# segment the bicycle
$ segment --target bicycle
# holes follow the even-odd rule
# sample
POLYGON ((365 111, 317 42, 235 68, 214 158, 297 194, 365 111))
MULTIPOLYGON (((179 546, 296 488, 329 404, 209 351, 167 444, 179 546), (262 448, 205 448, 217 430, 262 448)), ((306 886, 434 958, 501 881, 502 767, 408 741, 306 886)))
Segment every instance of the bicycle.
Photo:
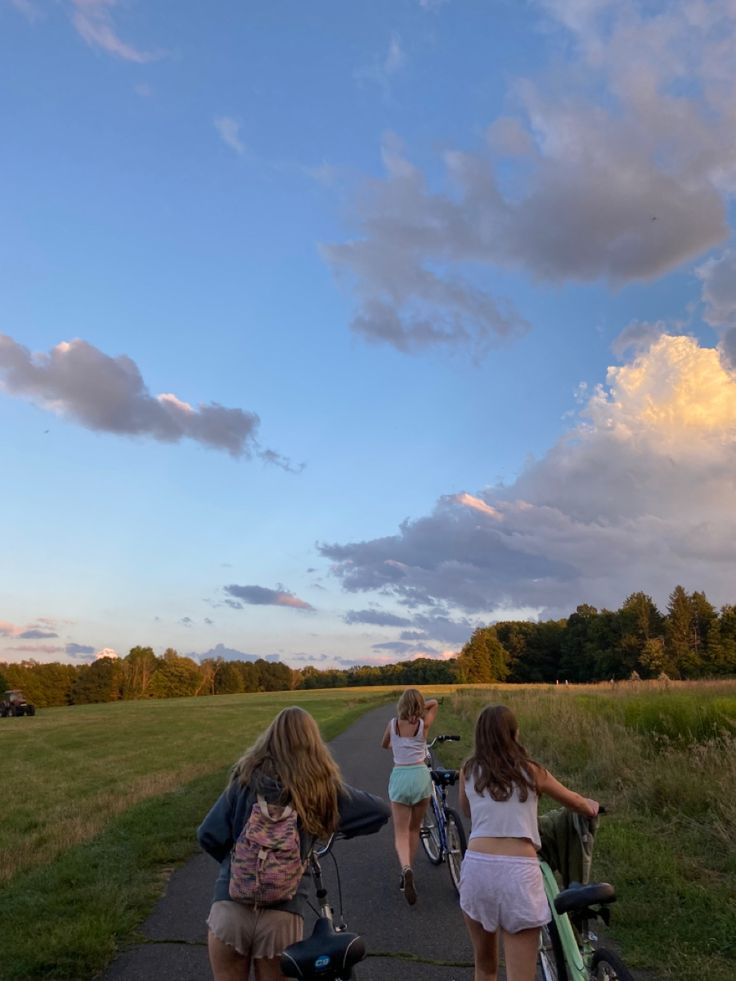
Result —
POLYGON ((432 864, 438 866, 446 861, 454 888, 459 895, 461 863, 467 847, 466 834, 458 813, 447 805, 447 788, 455 784, 458 778, 458 771, 439 767, 431 751, 436 744, 451 741, 459 741, 460 737, 452 735, 441 735, 434 738, 427 748, 427 764, 430 768, 432 779, 432 795, 420 829, 420 840, 427 856, 432 864))
POLYGON ((289 946, 281 953, 280 970, 287 978, 303 979, 307 981, 345 981, 357 978, 354 966, 366 957, 365 943, 358 934, 348 932, 342 909, 342 894, 337 863, 334 857, 340 901, 340 910, 338 922, 334 922, 334 911, 329 901, 328 893, 323 881, 320 859, 331 852, 337 834, 332 834, 324 846, 312 848, 309 855, 309 868, 315 884, 315 893, 319 906, 318 916, 310 937, 289 946))
POLYGON ((598 937, 590 928, 590 921, 601 919, 607 926, 610 921, 610 904, 616 901, 616 893, 612 884, 601 882, 588 884, 572 883, 562 891, 548 862, 540 861, 545 891, 552 919, 541 930, 537 966, 536 981, 634 981, 634 977, 618 955, 603 947, 596 947, 598 937))

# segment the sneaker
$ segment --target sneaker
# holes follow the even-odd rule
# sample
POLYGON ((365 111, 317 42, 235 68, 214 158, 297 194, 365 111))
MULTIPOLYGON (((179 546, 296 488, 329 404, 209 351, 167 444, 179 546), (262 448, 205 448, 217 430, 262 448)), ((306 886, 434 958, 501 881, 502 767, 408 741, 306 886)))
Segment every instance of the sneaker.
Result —
POLYGON ((417 896, 412 868, 406 867, 402 873, 402 881, 401 888, 404 893, 405 899, 409 905, 414 905, 417 900, 417 896))

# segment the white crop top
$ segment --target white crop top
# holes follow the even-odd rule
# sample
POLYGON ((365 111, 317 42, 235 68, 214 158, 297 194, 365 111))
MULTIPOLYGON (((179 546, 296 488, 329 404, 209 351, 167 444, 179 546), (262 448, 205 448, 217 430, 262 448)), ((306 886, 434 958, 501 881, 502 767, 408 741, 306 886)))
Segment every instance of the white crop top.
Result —
POLYGON ((412 736, 400 736, 398 729, 398 720, 393 718, 390 725, 390 741, 395 765, 417 765, 425 762, 427 750, 427 746, 424 727, 424 721, 420 718, 416 734, 412 736))
POLYGON ((530 840, 539 851, 541 844, 538 827, 538 796, 534 790, 529 789, 526 801, 522 802, 519 798, 518 788, 515 784, 510 798, 506 801, 497 801, 492 798, 486 788, 481 796, 475 790, 473 777, 467 777, 465 781, 465 789, 471 812, 471 827, 470 840, 477 837, 503 837, 524 838, 530 840))

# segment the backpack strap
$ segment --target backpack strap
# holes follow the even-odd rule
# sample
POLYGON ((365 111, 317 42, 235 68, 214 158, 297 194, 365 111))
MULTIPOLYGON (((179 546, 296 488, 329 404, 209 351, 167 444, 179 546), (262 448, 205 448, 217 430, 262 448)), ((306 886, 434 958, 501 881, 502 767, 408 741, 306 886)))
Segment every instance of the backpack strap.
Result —
POLYGON ((270 820, 278 820, 286 818, 290 816, 293 810, 292 806, 288 804, 284 806, 279 819, 271 817, 268 803, 263 796, 259 794, 257 797, 257 805, 264 816, 270 820))

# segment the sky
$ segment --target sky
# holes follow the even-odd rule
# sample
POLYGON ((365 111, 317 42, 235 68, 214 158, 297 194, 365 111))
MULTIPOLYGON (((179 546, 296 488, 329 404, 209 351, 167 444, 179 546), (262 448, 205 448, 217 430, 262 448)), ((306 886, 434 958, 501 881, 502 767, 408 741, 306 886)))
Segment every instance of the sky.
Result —
POLYGON ((675 584, 704 591, 716 605, 736 602, 736 141, 736 0, 279 0, 177 0, 0 0, 0 415, 4 562, 0 563, 0 660, 81 663, 140 644, 194 656, 267 657, 298 667, 333 667, 453 655, 478 627, 500 619, 565 617, 582 602, 615 609, 634 591, 645 590, 663 609, 675 584))

